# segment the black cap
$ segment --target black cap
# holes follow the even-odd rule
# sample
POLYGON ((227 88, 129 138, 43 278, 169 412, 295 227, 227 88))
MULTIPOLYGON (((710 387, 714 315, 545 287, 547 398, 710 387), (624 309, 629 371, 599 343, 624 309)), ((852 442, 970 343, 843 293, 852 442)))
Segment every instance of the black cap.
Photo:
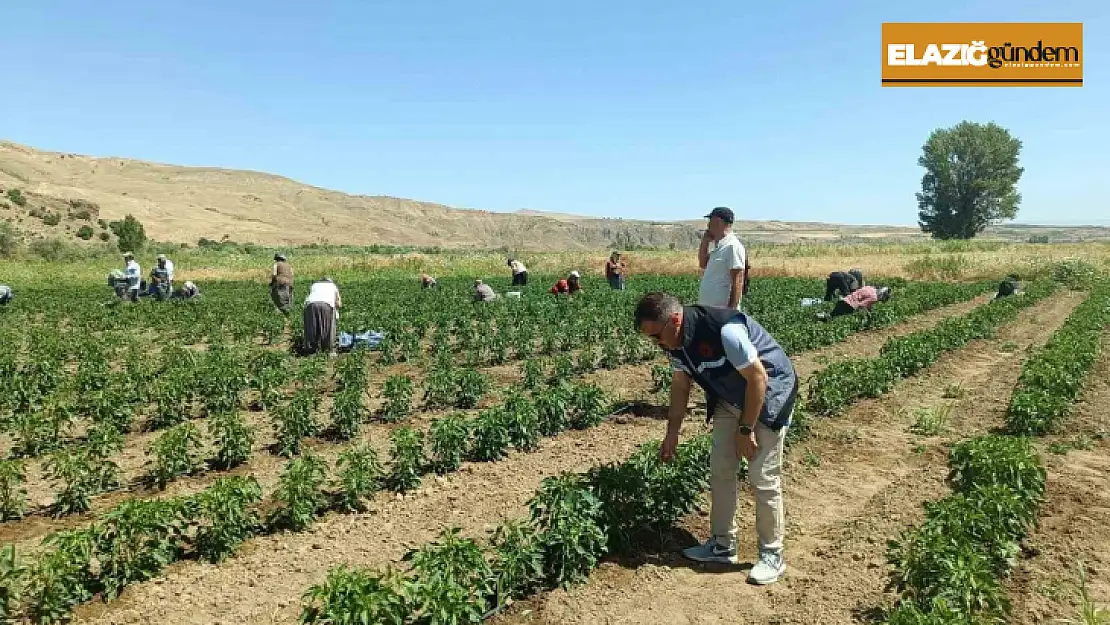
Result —
POLYGON ((725 223, 732 224, 734 221, 734 214, 732 210, 726 207, 715 207, 709 214, 704 217, 707 219, 711 219, 714 217, 720 217, 725 223))

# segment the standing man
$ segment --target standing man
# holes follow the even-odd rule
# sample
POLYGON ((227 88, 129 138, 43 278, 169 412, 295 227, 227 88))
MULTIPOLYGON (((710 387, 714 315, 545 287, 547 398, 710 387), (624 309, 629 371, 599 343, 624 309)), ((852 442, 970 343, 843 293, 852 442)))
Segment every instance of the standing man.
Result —
POLYGON ((716 207, 705 217, 710 221, 700 243, 698 255, 700 268, 703 272, 700 284, 698 304, 705 306, 725 307, 735 310, 739 309, 742 296, 745 276, 746 252, 743 245, 731 230, 734 219, 733 211, 726 207, 716 207))
POLYGON ((141 270, 140 265, 136 262, 132 253, 128 252, 124 254, 125 267, 124 272, 128 282, 129 297, 132 302, 137 302, 139 296, 141 276, 141 270))
POLYGON ((606 277, 612 289, 617 290, 624 290, 624 276, 626 265, 622 259, 619 251, 614 251, 607 262, 605 268, 606 277))
POLYGON ((293 271, 285 256, 279 253, 274 255, 274 264, 272 268, 270 287, 272 300, 277 308, 284 314, 288 315, 292 301, 293 293, 293 271))
POLYGON ((779 580, 785 572, 783 545, 786 526, 783 507, 781 473, 784 443, 798 391, 798 379, 792 363, 775 339, 751 317, 735 309, 697 305, 684 307, 675 296, 657 291, 643 296, 634 312, 638 331, 654 340, 669 356, 673 369, 667 430, 660 452, 662 462, 673 460, 693 380, 705 391, 713 420, 713 445, 711 455, 711 535, 706 543, 683 550, 686 557, 700 562, 737 563, 736 519, 739 458, 748 459, 748 480, 755 493, 759 559, 748 574, 749 583, 768 584, 779 580))

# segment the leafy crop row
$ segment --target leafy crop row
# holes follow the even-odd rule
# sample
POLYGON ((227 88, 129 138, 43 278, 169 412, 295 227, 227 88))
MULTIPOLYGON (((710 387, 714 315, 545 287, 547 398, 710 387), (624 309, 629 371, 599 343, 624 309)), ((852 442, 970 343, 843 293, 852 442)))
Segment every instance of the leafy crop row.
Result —
MULTIPOLYGON (((498 460, 512 447, 525 451, 537 449, 540 436, 554 436, 568 428, 584 429, 600 424, 609 412, 609 398, 598 386, 561 384, 539 395, 514 394, 501 405, 470 419, 451 414, 434 421, 428 434, 406 426, 391 431, 392 459, 385 468, 374 451, 363 442, 342 452, 330 481, 328 464, 320 455, 306 450, 285 466, 264 517, 260 506, 262 491, 253 477, 224 477, 199 495, 151 500, 129 500, 107 512, 88 528, 49 535, 44 541, 45 552, 28 567, 14 565, 11 607, 37 623, 53 623, 66 619, 73 606, 101 593, 107 601, 126 585, 155 577, 169 564, 184 557, 197 557, 216 562, 232 554, 245 539, 262 532, 305 530, 326 510, 364 511, 370 498, 383 487, 402 492, 416 488, 427 471, 445 473, 459 469, 463 457, 478 461, 498 460), (125 550, 128 554, 117 570, 103 567, 125 550)), ((186 423, 166 431, 164 463, 156 465, 155 478, 185 471, 196 462, 190 441, 192 424, 186 423), (179 451, 169 449, 171 441, 179 451)), ((0 485, 16 503, 8 504, 12 514, 18 511, 18 464, 0 464, 0 485)))
POLYGON ((1031 284, 1023 296, 995 300, 980 306, 963 316, 945 319, 933 327, 887 341, 877 358, 855 358, 836 362, 815 374, 806 401, 809 412, 819 415, 838 414, 854 401, 867 397, 877 397, 887 392, 901 379, 914 375, 931 365, 945 352, 960 348, 972 340, 991 337, 1000 325, 1016 316, 1018 312, 1054 292, 1058 286, 1054 283, 1045 281, 1031 284))
POLYGON ((1102 285, 1094 290, 1084 302, 1077 307, 1044 347, 1025 362, 1021 375, 1012 395, 1007 414, 1007 428, 1013 434, 1042 435, 1052 430, 1078 397, 1088 374, 1099 357, 1104 333, 1110 319, 1110 286, 1102 285))
POLYGON ((565 473, 545 479, 528 504, 530 513, 527 519, 507 520, 490 532, 484 543, 461 535, 458 528, 448 528, 434 542, 409 551, 402 560, 410 565, 404 573, 390 566, 381 572, 345 567, 331 568, 325 581, 306 590, 303 599, 302 622, 347 625, 366 623, 409 624, 475 624, 517 599, 544 588, 567 587, 583 582, 605 555, 629 547, 671 525, 691 510, 708 484, 707 470, 711 439, 703 434, 680 445, 674 462, 665 465, 658 461, 659 441, 644 444, 626 462, 601 465, 583 474, 565 473))
POLYGON ((955 493, 937 501, 926 504, 926 519, 919 527, 905 531, 888 545, 888 562, 894 567, 889 586, 901 595, 901 601, 886 622, 897 625, 1004 622, 1010 606, 1000 580, 1013 566, 1020 551, 1019 541, 1036 525, 1037 511, 1044 497, 1046 472, 1028 438, 987 435, 962 441, 952 449, 949 459, 949 481, 955 493))

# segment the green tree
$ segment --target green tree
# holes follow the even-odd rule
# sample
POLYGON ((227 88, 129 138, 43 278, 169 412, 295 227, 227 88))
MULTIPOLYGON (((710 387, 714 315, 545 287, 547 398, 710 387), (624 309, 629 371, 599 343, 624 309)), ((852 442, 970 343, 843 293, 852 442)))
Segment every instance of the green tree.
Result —
POLYGON ((916 194, 919 207, 919 226, 936 239, 970 239, 982 232, 987 225, 1002 220, 1015 218, 1021 198, 1015 187, 1024 170, 1017 165, 1022 143, 1003 128, 992 122, 985 124, 964 121, 953 127, 935 130, 925 143, 917 164, 926 169, 922 182, 922 191, 916 194))
POLYGON ((141 250, 147 240, 144 226, 133 215, 129 214, 121 221, 114 221, 110 223, 111 230, 116 235, 118 246, 120 251, 128 251, 137 252, 141 250))

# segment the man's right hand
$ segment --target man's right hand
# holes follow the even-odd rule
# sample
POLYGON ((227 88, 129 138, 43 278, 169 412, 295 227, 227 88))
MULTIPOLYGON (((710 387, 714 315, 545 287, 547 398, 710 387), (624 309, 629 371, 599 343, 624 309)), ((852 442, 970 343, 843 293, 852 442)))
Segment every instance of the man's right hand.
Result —
POLYGON ((668 463, 674 459, 679 440, 678 433, 674 434, 668 433, 663 440, 660 450, 660 458, 663 463, 668 463))

